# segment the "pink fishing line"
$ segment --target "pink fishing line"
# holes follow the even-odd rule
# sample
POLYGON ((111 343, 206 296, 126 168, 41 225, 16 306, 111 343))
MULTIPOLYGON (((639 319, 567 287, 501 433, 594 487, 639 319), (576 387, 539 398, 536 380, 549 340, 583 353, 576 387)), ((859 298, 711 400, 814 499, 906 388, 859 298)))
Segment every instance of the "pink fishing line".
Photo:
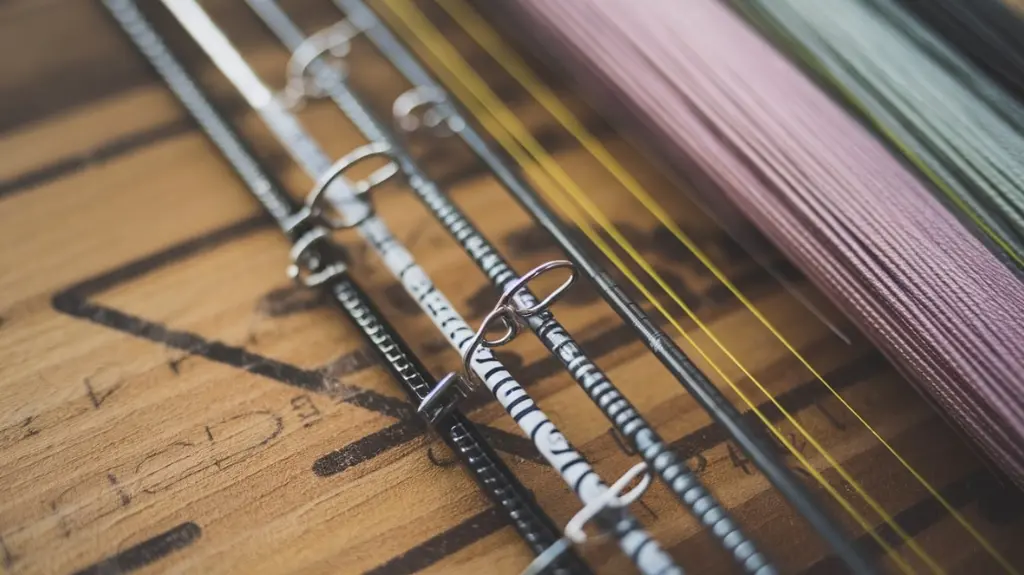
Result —
POLYGON ((617 114, 626 114, 663 147, 664 157, 696 170, 745 215, 842 308, 909 379, 951 416, 1018 484, 1024 486, 1024 286, 971 235, 879 142, 735 14, 715 0, 516 0, 508 5, 531 26, 523 27, 551 51, 567 58, 563 68, 617 114))

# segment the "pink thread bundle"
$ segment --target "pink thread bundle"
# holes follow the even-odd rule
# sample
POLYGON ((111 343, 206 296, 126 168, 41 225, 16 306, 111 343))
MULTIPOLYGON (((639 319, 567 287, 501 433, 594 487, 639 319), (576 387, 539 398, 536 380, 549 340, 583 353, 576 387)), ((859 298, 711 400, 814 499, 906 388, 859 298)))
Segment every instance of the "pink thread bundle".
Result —
POLYGON ((878 141, 727 7, 714 0, 516 0, 507 6, 532 24, 528 29, 551 51, 568 59, 562 66, 581 84, 602 94, 639 121, 646 133, 666 146, 663 157, 693 167, 779 247, 825 292, 920 389, 952 417, 1019 485, 1024 486, 1024 285, 961 225, 878 141))

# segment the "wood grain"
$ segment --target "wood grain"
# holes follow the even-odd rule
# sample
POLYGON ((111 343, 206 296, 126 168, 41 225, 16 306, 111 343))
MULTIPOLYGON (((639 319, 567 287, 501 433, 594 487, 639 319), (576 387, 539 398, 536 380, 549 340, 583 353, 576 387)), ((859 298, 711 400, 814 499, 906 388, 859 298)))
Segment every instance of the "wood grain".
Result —
MULTIPOLYGON (((288 245, 265 221, 239 181, 98 6, 92 3, 17 0, 0 5, 0 131, 0 559, 8 573, 241 573, 517 573, 529 561, 528 553, 436 441, 430 440, 354 328, 319 298, 290 285, 283 275, 288 245), (343 391, 352 385, 379 399, 370 403, 343 391)), ((664 239, 668 236, 511 82, 497 71, 450 25, 449 34, 570 172, 690 298, 702 320, 950 573, 996 573, 992 560, 867 431, 688 252, 664 239)), ((778 256, 774 262, 853 341, 848 346, 774 280, 638 153, 571 93, 566 98, 707 252, 866 419, 1016 565, 1023 567, 1021 503, 865 341, 778 256)), ((642 412, 701 472, 705 481, 786 572, 835 572, 824 547, 587 285, 581 285, 555 312, 642 412)), ((426 145, 415 146, 425 166, 521 271, 560 254, 556 246, 457 142, 426 145)), ((636 461, 620 448, 607 423, 535 340, 524 336, 503 356, 551 416, 608 480, 636 461)), ((397 185, 379 195, 378 210, 453 302, 474 322, 481 319, 496 294, 410 193, 397 185)), ((356 236, 339 235, 352 254, 354 274, 437 376, 460 362, 356 236)), ((579 507, 498 405, 489 402, 471 414, 557 522, 564 523, 579 507)), ((693 573, 730 573, 727 559, 657 484, 635 511, 682 564, 693 573)), ((298 197, 311 185, 163 12, 152 13, 276 173, 298 197)), ((266 81, 280 86, 286 55, 238 2, 206 2, 266 81)), ((355 46, 352 81, 383 111, 406 85, 367 45, 355 46)), ((340 155, 363 140, 330 104, 314 103, 301 116, 331 154, 340 155)), ((339 17, 327 1, 287 0, 284 5, 312 32, 339 17)), ((598 545, 583 552, 599 572, 629 572, 614 550, 598 545)), ((683 323, 713 361, 727 365, 691 323, 683 323)), ((809 458, 845 494, 851 492, 818 455, 809 458)), ((766 405, 768 401, 733 367, 740 388, 766 405)), ((853 537, 867 538, 830 500, 853 537)), ((881 521, 856 499, 854 506, 878 525, 881 521)), ((920 568, 904 545, 898 553, 920 568)))

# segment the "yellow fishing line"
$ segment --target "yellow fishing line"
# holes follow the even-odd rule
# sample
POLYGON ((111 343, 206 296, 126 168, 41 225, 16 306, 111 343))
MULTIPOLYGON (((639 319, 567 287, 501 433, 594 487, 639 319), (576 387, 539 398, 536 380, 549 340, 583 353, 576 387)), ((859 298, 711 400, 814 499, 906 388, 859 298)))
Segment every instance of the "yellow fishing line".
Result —
MULTIPOLYGON (((668 320, 682 335, 684 339, 712 368, 724 380, 729 381, 728 377, 667 311, 661 303, 639 280, 600 235, 596 233, 579 211, 559 192, 548 196, 560 210, 567 214, 571 221, 579 227, 586 237, 606 255, 612 262, 668 320)), ((895 552, 888 543, 877 534, 871 524, 845 499, 836 490, 810 462, 804 455, 797 450, 781 431, 776 429, 771 422, 746 394, 736 386, 732 387, 741 399, 773 433, 809 473, 840 505, 878 543, 885 553, 889 555, 903 573, 913 573, 912 569, 895 552)), ((514 147, 510 153, 514 160, 522 166, 527 175, 544 187, 557 188, 538 164, 525 156, 519 149, 514 147)), ((481 117, 481 122, 489 132, 493 128, 501 129, 481 117)))
POLYGON ((437 0, 438 5, 479 45, 518 82, 624 187, 742 302, 757 318, 855 417, 955 519, 981 546, 1009 572, 1017 572, 983 535, 979 532, 915 469, 826 381, 762 313, 742 293, 708 257, 678 226, 661 206, 562 102, 507 44, 479 14, 463 0, 437 0))
MULTIPOLYGON (((674 293, 625 239, 613 229, 606 229, 616 240, 666 291, 706 335, 711 339, 776 406, 790 422, 835 469, 841 476, 934 572, 942 572, 941 568, 930 558, 832 456, 798 423, 674 293)), ((754 412, 761 418, 781 442, 873 537, 903 571, 909 572, 910 568, 874 530, 821 476, 760 411, 757 407, 692 340, 667 311, 625 266, 604 242, 591 231, 588 236, 645 295, 687 340, 713 367, 754 412)), ((440 35, 419 11, 404 0, 405 9, 397 7, 395 0, 382 0, 433 55, 433 59, 449 69, 447 76, 461 76, 460 80, 480 82, 469 67, 456 71, 451 68, 459 63, 465 66, 460 57, 440 35)), ((524 168, 536 174, 538 166, 522 154, 504 131, 515 132, 517 127, 507 118, 512 113, 501 104, 489 106, 481 102, 504 128, 499 127, 488 120, 485 113, 473 112, 495 138, 524 168)), ((544 152, 530 151, 550 177, 554 177, 568 191, 574 188, 574 184, 544 152)), ((593 213, 594 207, 583 200, 575 198, 594 219, 601 223, 602 215, 593 213)), ((542 178, 543 188, 550 197, 563 191, 542 178)), ((474 90, 467 86, 469 92, 483 91, 485 95, 473 94, 476 99, 485 100, 488 89, 485 85, 474 90)), ((537 148, 537 142, 518 136, 524 148, 537 148)), ((467 98, 462 100, 470 108, 476 108, 467 98)), ((462 91, 450 83, 449 87, 456 91, 462 91)), ((525 129, 520 123, 519 130, 525 129)), ((586 230, 590 226, 580 226, 586 230)))

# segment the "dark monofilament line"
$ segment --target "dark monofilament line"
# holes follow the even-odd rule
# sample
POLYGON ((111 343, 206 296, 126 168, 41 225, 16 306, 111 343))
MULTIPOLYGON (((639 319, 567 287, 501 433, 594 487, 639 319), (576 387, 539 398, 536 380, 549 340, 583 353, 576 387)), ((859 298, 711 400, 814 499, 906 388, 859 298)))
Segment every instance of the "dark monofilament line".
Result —
MULTIPOLYGON (((104 4, 140 50, 224 155, 254 195, 282 228, 286 229, 285 223, 296 211, 297 205, 269 176, 224 118, 216 111, 186 70, 175 59, 164 42, 139 11, 133 0, 105 0, 104 4)), ((455 412, 435 422, 434 429, 470 471, 474 480, 509 520, 534 553, 539 553, 554 543, 561 534, 529 492, 504 464, 471 422, 461 413, 455 412)), ((418 403, 436 383, 391 326, 387 323, 367 296, 347 275, 343 275, 325 284, 333 300, 360 329, 412 401, 418 403)), ((342 260, 342 250, 335 245, 324 243, 318 254, 322 267, 342 260)), ((563 561, 563 573, 589 573, 589 569, 574 554, 563 561)), ((304 230, 286 232, 293 242, 304 230)))
POLYGON ((909 10, 971 58, 975 65, 984 70, 1020 101, 1024 102, 1024 22, 1014 10, 999 0, 896 0, 900 5, 909 10))
MULTIPOLYGON (((793 506, 855 572, 871 572, 867 561, 850 542, 843 530, 778 456, 770 445, 745 422, 738 411, 680 349, 671 338, 654 323, 636 302, 626 295, 588 252, 580 246, 558 217, 531 186, 499 156, 467 121, 466 127, 457 133, 520 204, 558 243, 616 313, 635 330, 651 351, 718 424, 722 425, 750 459, 793 506)), ((361 0, 334 0, 350 19, 358 22, 364 33, 413 85, 429 87, 444 92, 443 87, 435 81, 419 61, 394 35, 361 0)), ((462 117, 460 113, 453 107, 443 112, 462 117)))
MULTIPOLYGON (((530 318, 529 325, 551 353, 559 359, 574 379, 670 489, 676 497, 713 535, 745 572, 766 575, 775 571, 752 541, 743 534, 738 525, 678 455, 674 453, 603 372, 583 351, 550 312, 530 318)), ((309 74, 370 141, 385 141, 418 197, 498 289, 504 292, 519 279, 504 258, 422 170, 385 126, 375 118, 369 108, 346 84, 342 75, 321 58, 309 65, 309 74)), ((249 4, 290 51, 296 51, 306 40, 305 35, 274 1, 250 0, 249 4)), ((519 298, 523 307, 534 306, 538 301, 526 289, 519 298)))

